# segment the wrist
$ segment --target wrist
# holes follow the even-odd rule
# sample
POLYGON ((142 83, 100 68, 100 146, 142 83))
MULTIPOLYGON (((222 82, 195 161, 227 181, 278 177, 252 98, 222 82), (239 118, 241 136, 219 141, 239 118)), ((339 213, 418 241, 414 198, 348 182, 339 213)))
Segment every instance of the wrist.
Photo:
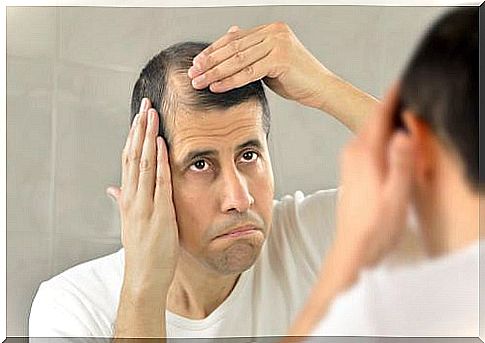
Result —
POLYGON ((160 309, 165 309, 167 301, 168 289, 159 287, 157 288, 141 285, 143 286, 135 285, 124 282, 122 286, 121 293, 121 298, 127 300, 132 307, 141 309, 145 308, 160 309))
POLYGON ((360 250, 350 244, 340 244, 337 239, 334 245, 331 249, 326 259, 324 267, 324 275, 326 275, 327 282, 324 283, 329 287, 328 293, 331 294, 339 293, 345 290, 354 284, 358 278, 358 277, 363 266, 364 257, 360 252, 360 250), (332 282, 328 282, 328 278, 330 278, 332 282))
POLYGON ((145 277, 139 273, 135 275, 125 272, 122 288, 122 290, 132 298, 142 301, 146 299, 151 299, 151 301, 165 301, 171 284, 171 278, 159 277, 159 275, 148 275, 145 277))

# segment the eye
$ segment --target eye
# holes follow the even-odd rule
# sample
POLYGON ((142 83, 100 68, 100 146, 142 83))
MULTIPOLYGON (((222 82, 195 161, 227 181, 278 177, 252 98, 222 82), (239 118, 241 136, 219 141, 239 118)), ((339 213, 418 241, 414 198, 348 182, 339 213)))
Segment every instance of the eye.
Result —
POLYGON ((258 158, 258 154, 254 151, 247 151, 243 153, 241 157, 241 161, 245 163, 253 162, 254 161, 258 158))
POLYGON ((197 160, 190 166, 190 170, 194 171, 199 172, 207 170, 209 166, 207 162, 204 160, 197 160))

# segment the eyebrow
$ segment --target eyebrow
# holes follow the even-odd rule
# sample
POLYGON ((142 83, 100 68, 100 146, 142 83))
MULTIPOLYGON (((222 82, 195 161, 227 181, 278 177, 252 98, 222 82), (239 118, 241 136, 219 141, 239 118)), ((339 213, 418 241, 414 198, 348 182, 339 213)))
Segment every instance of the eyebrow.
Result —
POLYGON ((247 147, 254 147, 260 149, 262 149, 263 148, 261 143, 259 139, 252 139, 242 144, 238 145, 236 149, 239 150, 243 149, 247 147))
MULTIPOLYGON (((183 165, 186 165, 197 159, 204 157, 213 156, 217 156, 218 154, 219 153, 215 150, 208 149, 204 150, 194 150, 189 152, 183 160, 183 165)), ((261 143, 259 139, 251 139, 246 142, 241 144, 236 147, 236 150, 241 150, 248 147, 253 147, 257 148, 261 150, 263 148, 261 143)))

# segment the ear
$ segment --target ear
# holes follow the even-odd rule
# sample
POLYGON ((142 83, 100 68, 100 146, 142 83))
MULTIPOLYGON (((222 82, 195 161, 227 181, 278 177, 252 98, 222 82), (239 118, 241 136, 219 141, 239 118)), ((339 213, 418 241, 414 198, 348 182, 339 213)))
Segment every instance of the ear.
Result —
POLYGON ((436 139, 428 124, 421 119, 416 113, 411 110, 405 110, 402 115, 404 125, 412 141, 415 148, 415 179, 419 186, 426 186, 433 182, 436 174, 436 159, 438 151, 436 151, 436 139))

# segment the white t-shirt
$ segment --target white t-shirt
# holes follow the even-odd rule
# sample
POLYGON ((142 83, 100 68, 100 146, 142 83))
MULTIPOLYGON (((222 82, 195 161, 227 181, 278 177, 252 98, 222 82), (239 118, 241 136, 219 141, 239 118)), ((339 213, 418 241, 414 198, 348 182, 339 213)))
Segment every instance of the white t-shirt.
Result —
MULTIPOLYGON (((285 334, 298 311, 303 305, 316 279, 322 260, 333 238, 335 227, 336 190, 318 192, 305 198, 301 191, 274 202, 272 230, 255 264, 241 275, 234 289, 225 301, 206 318, 199 320, 188 319, 167 311, 166 316, 166 328, 168 337, 276 336, 285 334)), ((32 306, 29 321, 29 337, 112 337, 123 277, 124 263, 124 252, 122 248, 116 253, 78 265, 41 284, 32 306)))
POLYGON ((357 283, 335 300, 324 319, 318 324, 312 335, 323 336, 421 336, 479 337, 479 251, 484 251, 485 241, 480 241, 447 256, 426 260, 415 265, 399 266, 382 265, 375 269, 363 272, 357 283))

